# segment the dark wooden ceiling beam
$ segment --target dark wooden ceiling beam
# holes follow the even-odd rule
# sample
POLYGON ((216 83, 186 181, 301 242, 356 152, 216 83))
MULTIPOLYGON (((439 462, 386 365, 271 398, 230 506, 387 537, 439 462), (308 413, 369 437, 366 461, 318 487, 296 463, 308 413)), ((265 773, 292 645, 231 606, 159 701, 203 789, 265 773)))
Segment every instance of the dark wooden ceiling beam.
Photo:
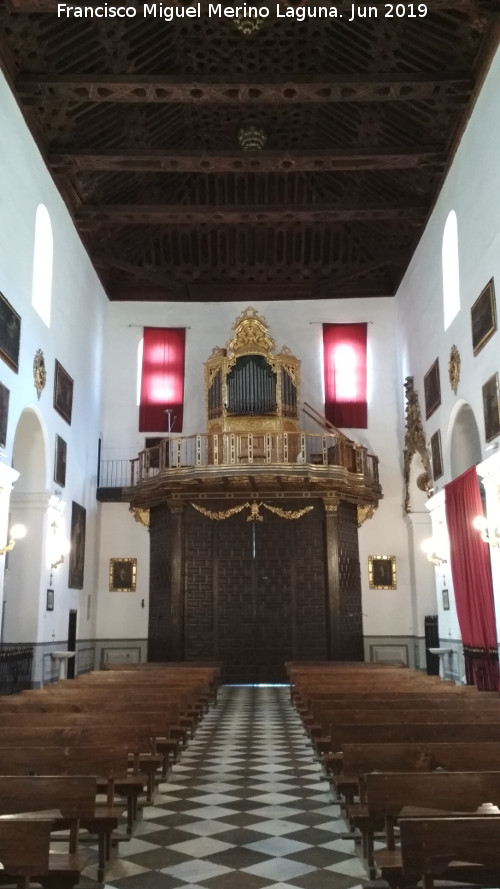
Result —
POLYGON ((391 254, 389 253, 381 257, 361 263, 357 263, 354 267, 330 275, 319 282, 314 295, 320 298, 325 298, 335 290, 335 296, 340 288, 347 289, 351 283, 357 287, 364 286, 366 281, 370 282, 374 272, 378 272, 382 269, 391 268, 401 268, 408 260, 408 255, 404 253, 391 254))
POLYGON ((97 269, 103 271, 116 271, 124 273, 137 282, 143 282, 139 285, 142 289, 146 287, 161 288, 164 299, 167 292, 181 300, 186 299, 188 295, 187 285, 154 268, 145 268, 123 260, 114 256, 97 251, 93 253, 92 260, 97 269))
POLYGON ((237 206, 141 205, 83 206, 76 215, 76 221, 81 230, 91 229, 102 224, 123 225, 147 225, 194 224, 207 223, 212 224, 265 223, 269 224, 305 222, 309 223, 358 221, 399 220, 409 223, 421 224, 428 214, 428 204, 402 205, 377 204, 363 205, 352 203, 268 206, 264 205, 255 206, 247 205, 237 206))
MULTIPOLYGON (((173 294, 168 296, 169 301, 187 300, 205 302, 234 302, 236 293, 239 300, 283 300, 312 299, 317 295, 315 285, 312 281, 294 282, 246 282, 238 280, 233 282, 214 281, 210 282, 192 282, 185 286, 190 295, 183 297, 173 294)), ((107 289, 109 298, 113 301, 166 301, 166 290, 160 286, 144 286, 138 283, 127 283, 121 282, 107 289)), ((328 297, 349 299, 356 297, 372 298, 381 297, 392 297, 395 293, 387 281, 374 280, 361 283, 356 291, 340 288, 336 290, 333 283, 329 287, 328 297)))
POLYGON ((473 82, 468 74, 454 73, 331 76, 314 81, 295 79, 291 81, 270 82, 211 79, 186 82, 179 78, 151 76, 129 75, 118 76, 100 75, 87 76, 23 75, 17 79, 16 90, 26 103, 41 98, 54 101, 92 102, 226 104, 274 104, 407 101, 420 100, 452 100, 464 103, 471 93, 473 82))
POLYGON ((327 172, 419 168, 431 166, 443 168, 446 162, 446 154, 438 148, 420 148, 422 149, 362 151, 353 149, 342 151, 325 150, 296 152, 266 151, 227 153, 219 151, 210 153, 182 151, 149 151, 101 152, 77 150, 52 153, 49 157, 49 163, 54 172, 75 171, 145 172, 192 173, 238 173, 275 172, 284 173, 307 172, 327 172))

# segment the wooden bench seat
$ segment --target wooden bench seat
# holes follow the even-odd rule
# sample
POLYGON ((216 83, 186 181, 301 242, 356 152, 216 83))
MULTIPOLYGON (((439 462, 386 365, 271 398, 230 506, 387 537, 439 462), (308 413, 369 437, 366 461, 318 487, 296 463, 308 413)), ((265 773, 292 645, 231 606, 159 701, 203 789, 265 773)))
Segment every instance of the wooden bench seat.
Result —
POLYGON ((51 877, 58 876, 57 886, 66 887, 70 889, 78 883, 80 878, 80 871, 76 865, 81 865, 81 859, 77 861, 64 854, 50 854, 52 822, 41 815, 39 821, 31 818, 25 820, 0 818, 0 879, 0 885, 8 883, 15 884, 16 889, 29 889, 31 882, 36 882, 44 886, 52 886, 51 877))
MULTIPOLYGON (((6 824, 28 824, 40 837, 40 852, 43 846, 48 855, 40 872, 36 868, 29 874, 32 880, 40 883, 47 889, 70 889, 79 882, 80 875, 89 857, 79 850, 79 832, 81 820, 92 817, 94 811, 96 794, 96 781, 90 776, 66 777, 0 776, 0 815, 11 816, 26 812, 35 813, 29 822, 8 818, 0 820, 0 838, 6 824), (68 854, 50 852, 50 834, 53 829, 59 829, 66 826, 70 829, 68 854), (37 822, 36 809, 44 810, 57 809, 60 815, 37 822), (34 827, 37 823, 44 823, 44 829, 34 827), (46 839, 47 827, 49 834, 49 845, 47 849, 46 839)), ((4 872, 0 871, 0 885, 7 883, 15 865, 7 847, 3 851, 0 846, 0 861, 5 851, 4 872)))
MULTIPOLYGON (((373 834, 383 823, 387 849, 392 852, 396 849, 395 827, 402 810, 409 806, 427 810, 455 812, 463 814, 475 812, 484 802, 500 803, 500 771, 483 771, 457 772, 435 771, 434 772, 390 773, 370 773, 365 776, 366 786, 366 804, 348 806, 348 816, 351 824, 359 829, 362 835, 363 851, 370 871, 375 867, 388 873, 388 860, 383 850, 373 852, 373 834)), ((392 867, 401 867, 401 862, 394 855, 391 859, 392 867)))
MULTIPOLYGON (((123 808, 119 799, 124 798, 127 812, 127 831, 131 833, 138 816, 138 799, 144 791, 148 777, 138 771, 128 775, 128 753, 126 748, 58 746, 34 747, 21 747, 17 745, 12 747, 0 747, 0 774, 11 775, 92 775, 97 781, 97 792, 106 795, 106 814, 117 818, 123 808), (113 796, 110 795, 110 778, 113 782, 113 796)), ((103 813, 102 807, 96 806, 94 817, 100 817, 103 813)))
POLYGON ((500 883, 500 816, 491 816, 420 819, 401 819, 400 826, 402 868, 397 886, 413 885, 421 879, 423 889, 433 889, 436 880, 453 880, 483 887, 498 887, 500 883))
POLYGON ((389 772, 432 771, 439 768, 449 771, 493 771, 500 770, 500 745, 494 742, 480 741, 470 743, 456 741, 443 743, 429 741, 424 743, 413 742, 373 743, 360 744, 348 743, 342 745, 342 772, 331 776, 331 780, 339 796, 347 787, 350 797, 358 796, 363 803, 365 797, 364 784, 364 775, 372 771, 389 772))
POLYGON ((99 791, 99 780, 91 775, 62 775, 58 772, 47 777, 47 772, 43 775, 0 775, 0 814, 4 815, 19 812, 24 812, 29 808, 43 808, 56 804, 61 815, 53 820, 54 829, 72 828, 72 822, 78 822, 79 826, 90 834, 97 836, 98 852, 98 879, 102 880, 111 855, 113 833, 117 828, 124 808, 114 804, 114 792, 113 779, 108 779, 105 787, 107 799, 106 803, 96 802, 96 795, 99 791), (86 796, 89 786, 91 790, 90 797, 86 796), (34 776, 36 781, 30 781, 34 776))

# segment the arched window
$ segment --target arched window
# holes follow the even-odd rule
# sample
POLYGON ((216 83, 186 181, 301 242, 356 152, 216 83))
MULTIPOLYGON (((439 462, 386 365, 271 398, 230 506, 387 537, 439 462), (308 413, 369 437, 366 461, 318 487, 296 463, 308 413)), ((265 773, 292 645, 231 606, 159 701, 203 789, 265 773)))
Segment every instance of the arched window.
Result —
POLYGON ((36 211, 32 286, 32 305, 46 325, 50 328, 53 262, 53 238, 50 217, 47 209, 43 204, 39 204, 36 211))
POLYGON ((445 332, 460 310, 459 258, 457 217, 455 211, 450 211, 444 228, 442 246, 443 301, 444 323, 445 332))

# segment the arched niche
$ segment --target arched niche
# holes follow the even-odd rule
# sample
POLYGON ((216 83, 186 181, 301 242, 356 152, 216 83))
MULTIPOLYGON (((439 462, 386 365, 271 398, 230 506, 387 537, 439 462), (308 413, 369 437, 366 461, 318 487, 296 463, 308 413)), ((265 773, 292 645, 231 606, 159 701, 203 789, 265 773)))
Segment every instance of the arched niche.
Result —
POLYGON ((480 434, 473 410, 467 402, 462 402, 456 408, 450 421, 449 444, 451 479, 456 478, 472 466, 477 465, 482 459, 480 434))
POLYGON ((46 437, 39 418, 35 410, 27 407, 20 416, 14 439, 12 463, 14 468, 21 474, 16 485, 16 493, 34 493, 46 490, 46 478, 47 456, 46 437))
POLYGON ((43 599, 47 582, 45 578, 46 560, 46 520, 49 495, 47 481, 48 452, 46 431, 36 409, 26 408, 21 414, 15 432, 12 459, 13 468, 20 473, 10 498, 10 524, 20 523, 26 527, 26 535, 9 555, 9 564, 4 586, 5 598, 4 631, 4 642, 11 644, 35 644, 40 641, 43 599))

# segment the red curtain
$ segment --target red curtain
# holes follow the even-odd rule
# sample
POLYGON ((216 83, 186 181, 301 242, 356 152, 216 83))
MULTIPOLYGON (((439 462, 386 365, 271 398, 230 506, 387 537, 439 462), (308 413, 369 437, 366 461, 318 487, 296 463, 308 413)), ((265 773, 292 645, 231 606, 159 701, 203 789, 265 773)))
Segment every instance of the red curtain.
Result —
POLYGON ((451 569, 459 624, 464 648, 467 683, 476 685, 481 690, 498 690, 498 652, 492 584, 488 544, 482 541, 480 534, 473 526, 475 516, 483 515, 483 511, 476 469, 473 467, 445 486, 445 499, 446 519, 450 543, 451 569))
POLYGON ((171 409, 171 431, 178 435, 182 432, 183 414, 185 347, 185 328, 154 328, 146 327, 144 331, 141 388, 139 416, 139 431, 160 432, 167 436, 168 430, 168 417, 166 410, 171 409))
POLYGON ((324 381, 325 387, 325 415, 327 420, 337 427, 350 428, 367 428, 367 386, 366 371, 367 323, 356 324, 323 324, 324 381))

